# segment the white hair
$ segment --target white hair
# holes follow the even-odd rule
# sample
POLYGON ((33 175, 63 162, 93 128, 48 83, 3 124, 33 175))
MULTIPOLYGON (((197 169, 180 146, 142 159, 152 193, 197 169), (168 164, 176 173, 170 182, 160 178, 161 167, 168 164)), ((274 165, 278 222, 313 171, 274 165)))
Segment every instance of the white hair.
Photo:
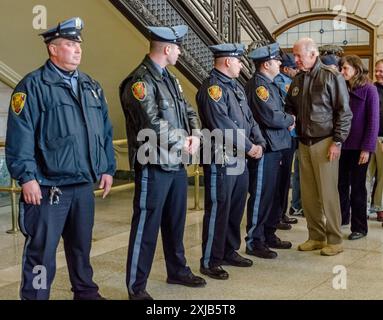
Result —
POLYGON ((295 46, 299 46, 303 47, 306 51, 306 52, 313 53, 317 56, 319 56, 319 52, 318 47, 316 43, 313 39, 309 38, 301 38, 293 45, 295 46))

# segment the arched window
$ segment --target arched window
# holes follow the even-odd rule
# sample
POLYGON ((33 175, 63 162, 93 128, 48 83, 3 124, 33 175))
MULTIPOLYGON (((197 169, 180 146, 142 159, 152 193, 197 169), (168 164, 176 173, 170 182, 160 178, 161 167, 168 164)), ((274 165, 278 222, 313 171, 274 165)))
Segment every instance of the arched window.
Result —
POLYGON ((341 46, 344 50, 344 55, 353 54, 360 56, 367 67, 372 71, 373 63, 374 46, 373 35, 373 30, 367 26, 354 19, 348 18, 344 21, 335 20, 333 15, 316 15, 297 20, 273 33, 276 40, 285 51, 290 51, 296 41, 301 38, 309 37, 315 40, 319 46, 330 44, 341 46))

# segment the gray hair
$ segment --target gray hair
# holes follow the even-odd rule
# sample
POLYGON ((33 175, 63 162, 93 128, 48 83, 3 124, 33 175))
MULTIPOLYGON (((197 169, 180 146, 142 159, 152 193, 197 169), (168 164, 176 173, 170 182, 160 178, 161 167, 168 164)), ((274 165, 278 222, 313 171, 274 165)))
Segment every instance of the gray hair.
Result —
POLYGON ((296 46, 302 46, 306 51, 307 52, 313 53, 317 56, 319 56, 319 52, 318 47, 316 43, 313 39, 309 38, 301 38, 293 45, 296 46))

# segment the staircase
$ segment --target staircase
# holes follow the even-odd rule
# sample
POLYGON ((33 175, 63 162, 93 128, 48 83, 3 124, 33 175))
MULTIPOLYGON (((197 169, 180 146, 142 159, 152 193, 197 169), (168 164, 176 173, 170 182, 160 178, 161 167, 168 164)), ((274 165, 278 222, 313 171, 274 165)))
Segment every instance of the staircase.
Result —
MULTIPOLYGON (((150 37, 145 27, 149 25, 166 26, 185 24, 189 26, 189 31, 183 42, 183 54, 179 61, 179 68, 195 86, 199 87, 213 67, 213 55, 207 46, 227 42, 233 42, 244 43, 249 50, 275 41, 249 4, 246 0, 126 0, 109 0, 113 5, 147 37, 150 37)), ((245 57, 243 70, 239 80, 244 83, 252 76, 252 63, 245 57)))

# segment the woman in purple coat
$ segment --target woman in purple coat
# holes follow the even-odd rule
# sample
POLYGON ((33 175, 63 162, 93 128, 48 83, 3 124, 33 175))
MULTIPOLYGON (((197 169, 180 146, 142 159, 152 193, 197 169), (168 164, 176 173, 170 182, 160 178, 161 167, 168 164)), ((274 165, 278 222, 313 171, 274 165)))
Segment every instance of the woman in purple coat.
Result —
POLYGON ((352 125, 349 136, 342 146, 342 150, 339 167, 339 183, 338 185, 340 197, 342 216, 342 225, 348 225, 351 213, 351 233, 348 238, 350 240, 355 240, 366 236, 368 231, 367 220, 367 205, 366 176, 370 155, 375 149, 379 127, 379 96, 376 88, 368 77, 368 72, 359 57, 354 55, 350 55, 342 58, 340 64, 342 73, 348 85, 350 97, 350 107, 353 113, 352 125))

